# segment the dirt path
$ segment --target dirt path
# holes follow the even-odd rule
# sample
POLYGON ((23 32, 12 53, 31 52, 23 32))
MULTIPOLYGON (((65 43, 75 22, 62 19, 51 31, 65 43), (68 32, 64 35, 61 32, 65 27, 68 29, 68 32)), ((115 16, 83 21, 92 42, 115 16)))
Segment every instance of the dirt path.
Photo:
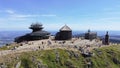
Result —
POLYGON ((85 50, 90 50, 90 52, 93 48, 98 47, 103 44, 101 42, 100 40, 99 42, 95 40, 91 41, 88 40, 74 39, 67 41, 53 41, 49 39, 45 39, 47 40, 32 41, 26 43, 22 43, 21 42, 22 46, 17 47, 13 50, 8 50, 0 51, 0 56, 3 56, 9 54, 19 53, 31 51, 42 50, 47 50, 59 48, 61 49, 72 50, 77 51, 81 48, 85 50))

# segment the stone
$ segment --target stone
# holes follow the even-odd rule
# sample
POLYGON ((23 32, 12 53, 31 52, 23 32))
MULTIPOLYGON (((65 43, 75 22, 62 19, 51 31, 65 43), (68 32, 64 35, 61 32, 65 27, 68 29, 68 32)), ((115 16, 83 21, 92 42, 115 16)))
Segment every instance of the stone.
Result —
POLYGON ((16 64, 15 68, 20 68, 21 64, 21 61, 20 61, 16 64))
POLYGON ((60 58, 58 51, 56 54, 56 62, 59 62, 60 58))
POLYGON ((120 64, 120 61, 116 58, 114 58, 112 59, 115 64, 120 64))
POLYGON ((47 65, 41 63, 43 62, 39 61, 37 63, 37 68, 48 68, 47 65))
POLYGON ((79 54, 74 52, 74 56, 75 58, 79 58, 79 54))
POLYGON ((93 55, 93 53, 89 52, 84 52, 86 53, 82 53, 82 56, 86 58, 87 57, 92 57, 93 55))
POLYGON ((86 66, 85 68, 92 68, 93 64, 93 63, 90 58, 86 58, 85 60, 86 60, 85 64, 86 63, 85 67, 86 66))
POLYGON ((0 63, 0 68, 6 68, 8 67, 4 64, 6 63, 0 63))
POLYGON ((69 60, 65 62, 65 64, 67 67, 68 68, 76 68, 71 62, 71 60, 70 62, 69 60))

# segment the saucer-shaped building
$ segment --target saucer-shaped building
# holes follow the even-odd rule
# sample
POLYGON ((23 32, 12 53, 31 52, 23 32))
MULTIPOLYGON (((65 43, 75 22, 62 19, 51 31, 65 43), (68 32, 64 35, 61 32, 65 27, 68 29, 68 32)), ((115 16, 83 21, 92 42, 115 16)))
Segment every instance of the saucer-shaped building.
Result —
POLYGON ((50 35, 50 33, 48 32, 41 29, 43 29, 42 24, 36 23, 34 24, 33 24, 28 28, 32 29, 32 32, 27 34, 26 35, 15 38, 15 42, 17 42, 20 43, 18 42, 29 41, 35 40, 48 39, 50 35))

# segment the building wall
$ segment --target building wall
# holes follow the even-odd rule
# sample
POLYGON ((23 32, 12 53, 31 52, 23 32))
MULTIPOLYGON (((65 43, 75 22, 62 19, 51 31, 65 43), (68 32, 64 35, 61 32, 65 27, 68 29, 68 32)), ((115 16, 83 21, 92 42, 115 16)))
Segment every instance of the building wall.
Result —
POLYGON ((18 42, 29 41, 40 40, 44 39, 48 39, 50 37, 45 35, 43 36, 34 36, 26 35, 24 36, 20 36, 22 37, 15 38, 15 42, 16 42, 20 43, 18 42))
POLYGON ((55 39, 58 40, 70 40, 72 37, 72 31, 61 31, 57 33, 55 39))
POLYGON ((97 33, 93 34, 87 33, 85 35, 85 39, 87 39, 92 40, 97 38, 97 33))
POLYGON ((57 32, 55 38, 55 40, 59 40, 60 32, 57 32))

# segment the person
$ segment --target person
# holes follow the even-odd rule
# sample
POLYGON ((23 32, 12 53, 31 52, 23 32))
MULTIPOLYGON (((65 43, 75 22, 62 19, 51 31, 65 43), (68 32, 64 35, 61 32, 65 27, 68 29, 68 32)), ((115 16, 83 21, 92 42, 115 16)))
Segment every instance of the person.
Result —
POLYGON ((43 44, 44 44, 43 40, 42 43, 43 44))
POLYGON ((48 41, 48 45, 49 45, 53 44, 48 40, 47 43, 48 41))
POLYGON ((40 45, 39 48, 40 50, 40 45))

